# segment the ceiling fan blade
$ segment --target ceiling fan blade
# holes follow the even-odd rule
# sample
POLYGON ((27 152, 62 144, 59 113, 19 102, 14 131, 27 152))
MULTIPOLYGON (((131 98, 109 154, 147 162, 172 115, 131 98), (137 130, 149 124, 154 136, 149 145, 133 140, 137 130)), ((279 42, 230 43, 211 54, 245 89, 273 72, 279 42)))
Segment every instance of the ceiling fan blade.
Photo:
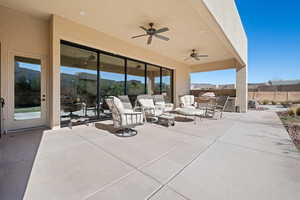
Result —
POLYGON ((147 36, 147 34, 141 34, 143 35, 139 35, 131 37, 132 39, 144 36, 147 36))
POLYGON ((192 58, 190 56, 186 58, 183 60, 186 61, 192 58))
POLYGON ((201 60, 197 57, 194 57, 195 60, 199 61, 201 60))
POLYGON ((140 28, 147 32, 148 32, 148 29, 142 26, 139 26, 140 28))
POLYGON ((152 35, 150 35, 148 39, 147 44, 150 45, 152 41, 152 35))
POLYGON ((169 38, 164 36, 155 34, 154 36, 158 38, 163 40, 167 41, 171 40, 169 38))
POLYGON ((198 58, 203 57, 208 57, 208 55, 197 55, 198 58))
POLYGON ((155 33, 157 34, 158 33, 162 33, 170 30, 168 29, 170 28, 165 27, 157 30, 156 31, 155 33))

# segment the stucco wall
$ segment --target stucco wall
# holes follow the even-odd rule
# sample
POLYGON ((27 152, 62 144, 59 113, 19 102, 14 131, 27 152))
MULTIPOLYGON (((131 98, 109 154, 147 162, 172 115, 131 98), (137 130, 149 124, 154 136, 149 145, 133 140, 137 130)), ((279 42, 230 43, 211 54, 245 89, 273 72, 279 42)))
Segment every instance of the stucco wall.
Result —
POLYGON ((233 46, 236 51, 247 66, 248 57, 247 59, 247 37, 244 30, 238 11, 234 0, 202 0, 215 18, 218 23, 233 46))
POLYGON ((53 63, 51 66, 52 90, 51 88, 52 96, 52 102, 51 113, 54 115, 51 119, 51 127, 59 127, 59 112, 60 108, 59 99, 55 98, 60 94, 59 70, 60 64, 60 40, 65 40, 102 50, 140 60, 166 67, 174 69, 174 91, 175 103, 179 95, 188 94, 190 87, 190 82, 189 78, 190 68, 186 65, 173 60, 169 58, 164 57, 159 54, 143 48, 135 46, 113 37, 80 24, 58 16, 52 16, 51 28, 52 58, 53 63))
POLYGON ((40 20, 16 11, 0 6, 0 32, 1 54, 1 96, 5 98, 6 102, 4 113, 5 120, 4 121, 5 128, 9 129, 13 128, 17 128, 17 124, 14 124, 13 116, 14 108, 14 78, 13 80, 14 72, 14 68, 13 55, 18 55, 32 57, 38 57, 43 59, 45 68, 48 68, 49 64, 49 59, 48 61, 49 53, 49 21, 40 20))
POLYGON ((41 57, 45 62, 43 67, 47 69, 47 121, 47 125, 51 127, 59 127, 60 99, 60 39, 66 40, 121 55, 174 69, 174 96, 176 102, 178 95, 189 93, 190 84, 189 77, 189 67, 183 64, 162 56, 157 53, 138 47, 134 46, 90 28, 73 22, 57 16, 54 17, 49 20, 41 20, 20 12, 0 6, 0 32, 1 54, 1 95, 5 98, 7 103, 4 111, 5 121, 5 128, 10 129, 19 128, 13 123, 14 95, 14 82, 13 78, 14 70, 13 58, 11 53, 27 56, 41 57))

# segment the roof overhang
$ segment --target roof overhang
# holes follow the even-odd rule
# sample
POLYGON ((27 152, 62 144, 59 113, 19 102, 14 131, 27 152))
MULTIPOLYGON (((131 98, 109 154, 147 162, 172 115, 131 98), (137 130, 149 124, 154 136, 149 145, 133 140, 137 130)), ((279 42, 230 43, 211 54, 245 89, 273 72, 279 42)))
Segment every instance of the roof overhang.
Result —
POLYGON ((66 18, 104 33, 136 46, 141 47, 190 66, 201 65, 214 66, 207 63, 215 63, 230 60, 236 60, 235 66, 245 66, 247 63, 247 39, 240 21, 238 13, 235 6, 234 0, 223 1, 213 0, 188 0, 184 1, 164 0, 154 0, 150 1, 144 0, 119 1, 111 0, 67 1, 55 0, 1 0, 0 5, 21 11, 42 19, 49 20, 51 15, 57 15, 66 18), (169 27, 170 31, 164 34, 170 38, 170 41, 154 40, 151 45, 146 45, 146 38, 131 39, 131 36, 144 33, 138 26, 146 26, 150 22, 154 22, 156 27, 169 27), (204 58, 199 61, 190 60, 185 61, 192 49, 196 49, 200 53, 209 55, 209 58, 204 58))

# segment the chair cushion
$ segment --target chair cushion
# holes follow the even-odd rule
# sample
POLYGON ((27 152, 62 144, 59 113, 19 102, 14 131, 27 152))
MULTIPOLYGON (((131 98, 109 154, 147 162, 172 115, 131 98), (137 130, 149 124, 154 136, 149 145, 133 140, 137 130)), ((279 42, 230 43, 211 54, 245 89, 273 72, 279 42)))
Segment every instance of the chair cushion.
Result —
POLYGON ((192 95, 185 95, 181 97, 180 96, 180 101, 183 105, 184 107, 189 106, 193 106, 193 105, 195 102, 194 96, 192 95))
POLYGON ((154 99, 140 99, 139 101, 142 106, 143 107, 147 107, 154 108, 155 106, 153 100, 154 99))
POLYGON ((112 97, 113 99, 114 104, 117 108, 120 113, 124 113, 125 112, 125 108, 124 108, 123 104, 120 99, 116 97, 112 97))
POLYGON ((132 105, 128 96, 126 95, 121 95, 117 97, 122 101, 120 102, 122 102, 125 109, 133 109, 132 106, 132 105))

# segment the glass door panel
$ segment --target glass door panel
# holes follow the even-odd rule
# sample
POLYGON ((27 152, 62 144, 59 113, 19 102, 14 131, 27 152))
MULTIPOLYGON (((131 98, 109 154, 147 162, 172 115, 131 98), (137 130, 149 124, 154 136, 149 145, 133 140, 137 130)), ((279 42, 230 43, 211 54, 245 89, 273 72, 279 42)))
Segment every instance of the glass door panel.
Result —
POLYGON ((100 117, 108 117, 110 113, 109 110, 108 106, 106 104, 105 99, 109 96, 114 96, 123 95, 125 90, 125 59, 109 55, 101 54, 100 55, 100 78, 99 76, 100 84, 100 92, 99 96, 100 96, 99 102, 100 108, 100 117))
POLYGON ((61 49, 61 114, 61 119, 62 123, 68 122, 72 119, 79 119, 83 118, 96 119, 98 115, 97 108, 97 53, 95 52, 75 47, 61 44, 61 49))
POLYGON ((173 82, 172 84, 173 76, 172 78, 173 74, 173 71, 168 69, 163 68, 162 71, 162 93, 165 97, 165 100, 168 102, 172 102, 173 100, 173 95, 172 97, 173 93, 172 91, 173 89, 173 82))
POLYGON ((127 93, 129 97, 132 104, 135 102, 137 95, 145 94, 145 64, 143 63, 127 59, 127 93))
POLYGON ((161 92, 160 89, 160 67, 158 67, 151 65, 147 65, 147 94, 153 95, 162 93, 161 92))
POLYGON ((22 120, 41 119, 41 61, 37 59, 15 56, 15 87, 14 95, 15 93, 14 100, 14 120, 22 120))

